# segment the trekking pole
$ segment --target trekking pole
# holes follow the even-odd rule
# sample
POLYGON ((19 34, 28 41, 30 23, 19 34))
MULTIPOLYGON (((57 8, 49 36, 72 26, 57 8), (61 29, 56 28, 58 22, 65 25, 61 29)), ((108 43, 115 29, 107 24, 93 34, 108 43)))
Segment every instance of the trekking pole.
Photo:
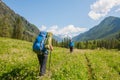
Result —
POLYGON ((50 72, 50 68, 51 58, 51 52, 50 50, 49 62, 49 70, 50 72))

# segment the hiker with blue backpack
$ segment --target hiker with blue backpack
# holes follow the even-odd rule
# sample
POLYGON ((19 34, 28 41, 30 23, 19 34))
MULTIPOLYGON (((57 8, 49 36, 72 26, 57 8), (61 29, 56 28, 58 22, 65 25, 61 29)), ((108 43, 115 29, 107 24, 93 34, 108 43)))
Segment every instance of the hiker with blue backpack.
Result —
POLYGON ((71 54, 73 51, 74 43, 71 39, 69 45, 70 50, 71 54))
MULTIPOLYGON (((39 75, 42 76, 46 73, 46 67, 49 51, 50 53, 53 49, 52 44, 52 33, 50 32, 44 32, 42 30, 36 39, 33 45, 33 51, 38 54, 37 55, 39 61, 40 67, 40 71, 39 75)), ((50 66, 50 63, 49 64, 50 66)))

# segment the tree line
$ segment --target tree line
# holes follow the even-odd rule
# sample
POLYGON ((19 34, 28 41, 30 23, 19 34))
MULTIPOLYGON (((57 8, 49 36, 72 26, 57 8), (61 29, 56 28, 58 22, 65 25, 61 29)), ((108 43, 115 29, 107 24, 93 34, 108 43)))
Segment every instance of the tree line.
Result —
MULTIPOLYGON (((115 38, 107 39, 93 40, 82 41, 78 42, 74 42, 75 45, 74 48, 81 49, 102 49, 100 48, 104 49, 102 48, 109 49, 119 49, 120 51, 120 33, 116 35, 115 38)), ((53 43, 53 46, 61 47, 65 48, 69 48, 69 44, 70 40, 69 38, 65 38, 61 41, 63 42, 58 42, 54 39, 52 43, 53 43)))
POLYGON ((60 42, 56 41, 53 37, 52 44, 52 45, 58 47, 69 48, 69 44, 70 40, 69 38, 65 38, 60 42))

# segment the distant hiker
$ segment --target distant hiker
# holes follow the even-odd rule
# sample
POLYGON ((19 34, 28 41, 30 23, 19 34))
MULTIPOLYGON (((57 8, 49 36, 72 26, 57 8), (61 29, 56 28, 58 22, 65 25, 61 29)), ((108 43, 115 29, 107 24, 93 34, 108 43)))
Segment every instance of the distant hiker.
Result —
POLYGON ((44 31, 40 32, 40 33, 36 39, 33 45, 33 51, 37 53, 37 56, 39 61, 40 67, 40 71, 39 75, 42 76, 46 73, 46 65, 49 52, 49 50, 52 51, 53 50, 52 43, 52 33, 48 32, 42 32, 44 31))
POLYGON ((71 54, 73 51, 74 43, 71 39, 69 45, 70 50, 71 54))

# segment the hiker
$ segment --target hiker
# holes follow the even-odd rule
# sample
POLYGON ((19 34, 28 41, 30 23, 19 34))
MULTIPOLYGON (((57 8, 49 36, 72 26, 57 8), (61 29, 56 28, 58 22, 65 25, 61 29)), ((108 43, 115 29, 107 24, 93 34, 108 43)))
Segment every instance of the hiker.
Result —
POLYGON ((69 45, 70 50, 71 54, 73 51, 74 43, 71 39, 69 45))
MULTIPOLYGON (((53 47, 52 47, 52 33, 51 32, 47 32, 47 33, 46 32, 40 32, 39 36, 44 36, 42 37, 43 38, 45 37, 45 39, 42 40, 40 44, 40 48, 43 45, 43 49, 42 50, 40 50, 40 52, 39 51, 37 52, 37 56, 39 61, 39 65, 40 65, 40 73, 39 73, 40 76, 43 76, 46 73, 46 63, 47 63, 47 58, 48 58, 49 51, 52 51, 53 50, 53 47), (46 33, 46 34, 45 34, 46 33)), ((39 38, 40 39, 40 38, 39 38)), ((33 45, 34 46, 34 45, 33 45)))

